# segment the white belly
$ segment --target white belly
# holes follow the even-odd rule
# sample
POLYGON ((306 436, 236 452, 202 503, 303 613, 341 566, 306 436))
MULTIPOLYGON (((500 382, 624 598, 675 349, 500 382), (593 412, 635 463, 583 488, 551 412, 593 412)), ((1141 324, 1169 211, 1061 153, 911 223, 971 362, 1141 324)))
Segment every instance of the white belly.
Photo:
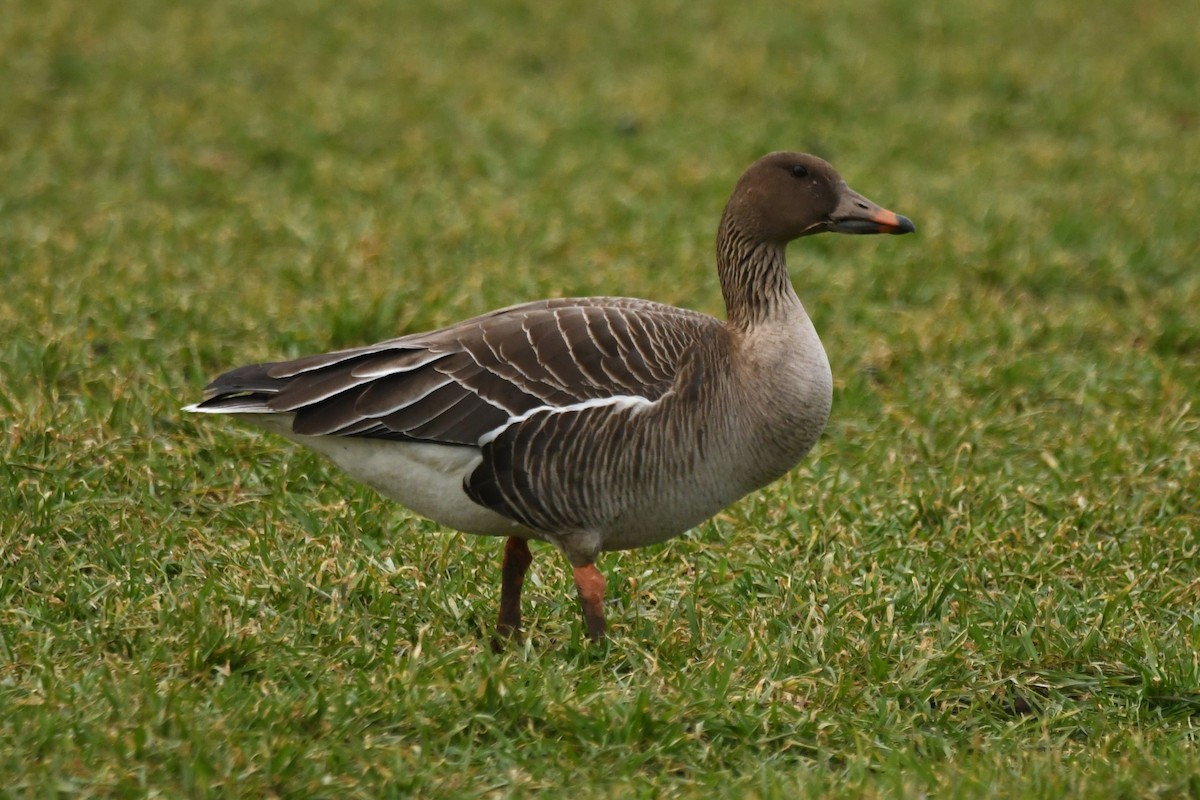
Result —
POLYGON ((471 447, 353 437, 297 435, 291 429, 292 414, 234 414, 243 420, 285 437, 326 457, 352 477, 419 514, 447 527, 471 534, 499 536, 518 535, 532 538, 532 533, 521 525, 473 502, 463 490, 463 481, 482 461, 479 451, 471 447))

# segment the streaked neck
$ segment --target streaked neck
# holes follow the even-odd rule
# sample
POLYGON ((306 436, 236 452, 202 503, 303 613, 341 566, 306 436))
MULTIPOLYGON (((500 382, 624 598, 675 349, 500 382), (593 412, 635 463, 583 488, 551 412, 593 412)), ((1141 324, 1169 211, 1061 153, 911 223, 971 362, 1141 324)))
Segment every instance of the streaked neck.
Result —
POLYGON ((802 307, 792 285, 787 269, 785 244, 771 243, 746 234, 727 216, 722 220, 717 239, 717 266, 729 327, 740 330, 747 330, 760 325, 782 321, 795 315, 802 307))

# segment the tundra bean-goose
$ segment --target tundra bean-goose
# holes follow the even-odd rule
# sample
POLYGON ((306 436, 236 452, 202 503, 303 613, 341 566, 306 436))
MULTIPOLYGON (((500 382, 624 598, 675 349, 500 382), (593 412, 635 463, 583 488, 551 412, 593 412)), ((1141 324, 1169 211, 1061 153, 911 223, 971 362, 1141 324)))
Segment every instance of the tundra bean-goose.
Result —
POLYGON ((528 540, 550 542, 570 561, 589 637, 603 639, 605 579, 595 565, 600 552, 652 545, 680 534, 793 468, 817 441, 830 413, 832 381, 829 363, 814 327, 792 286, 784 258, 789 241, 824 231, 857 234, 914 232, 913 222, 855 193, 827 162, 808 154, 774 152, 753 163, 736 184, 717 229, 716 267, 728 317, 725 321, 697 312, 639 299, 604 297, 550 299, 513 306, 426 333, 417 333, 364 347, 235 369, 217 377, 190 411, 231 415, 291 439, 325 456, 356 479, 443 526, 472 534, 505 537, 497 631, 507 637, 521 630, 520 594, 531 557, 528 540))

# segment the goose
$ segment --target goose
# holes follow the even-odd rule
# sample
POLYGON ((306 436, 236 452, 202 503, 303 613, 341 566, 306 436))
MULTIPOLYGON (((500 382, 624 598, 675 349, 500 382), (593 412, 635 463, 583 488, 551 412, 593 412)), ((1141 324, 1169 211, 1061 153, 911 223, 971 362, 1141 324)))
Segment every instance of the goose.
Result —
POLYGON ((595 565, 600 552, 643 547, 675 537, 788 472, 812 449, 827 421, 832 403, 832 375, 822 343, 792 284, 784 257, 788 242, 814 233, 899 234, 915 232, 914 223, 853 191, 828 162, 812 155, 775 151, 752 163, 736 183, 718 226, 715 261, 727 319, 646 300, 618 297, 558 298, 515 305, 429 332, 411 334, 372 345, 234 369, 214 378, 190 412, 230 415, 310 448, 377 492, 440 524, 466 533, 504 538, 497 641, 522 635, 521 591, 532 557, 529 540, 548 542, 562 552, 571 566, 587 634, 593 642, 605 638, 605 578, 595 565))

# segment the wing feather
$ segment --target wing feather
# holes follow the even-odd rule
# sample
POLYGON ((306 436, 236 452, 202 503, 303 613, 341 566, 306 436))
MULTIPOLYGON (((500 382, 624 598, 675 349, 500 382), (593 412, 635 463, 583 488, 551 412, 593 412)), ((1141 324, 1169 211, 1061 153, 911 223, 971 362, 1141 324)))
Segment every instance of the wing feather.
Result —
MULTIPOLYGON (((706 315, 651 302, 622 298, 553 299, 504 309, 431 332, 411 335, 364 347, 305 357, 291 361, 252 365, 227 372, 211 382, 197 411, 294 412, 293 430, 301 434, 359 436, 472 445, 520 418, 522 430, 530 426, 527 416, 539 408, 560 409, 593 400, 631 396, 653 402, 672 388, 688 347, 721 323, 706 315)), ((536 447, 522 450, 521 460, 534 459, 563 421, 534 420, 536 447)), ((525 473, 530 464, 509 465, 518 473, 525 473)), ((520 515, 534 514, 537 509, 527 508, 520 515)), ((495 442, 488 449, 500 456, 495 442)))

